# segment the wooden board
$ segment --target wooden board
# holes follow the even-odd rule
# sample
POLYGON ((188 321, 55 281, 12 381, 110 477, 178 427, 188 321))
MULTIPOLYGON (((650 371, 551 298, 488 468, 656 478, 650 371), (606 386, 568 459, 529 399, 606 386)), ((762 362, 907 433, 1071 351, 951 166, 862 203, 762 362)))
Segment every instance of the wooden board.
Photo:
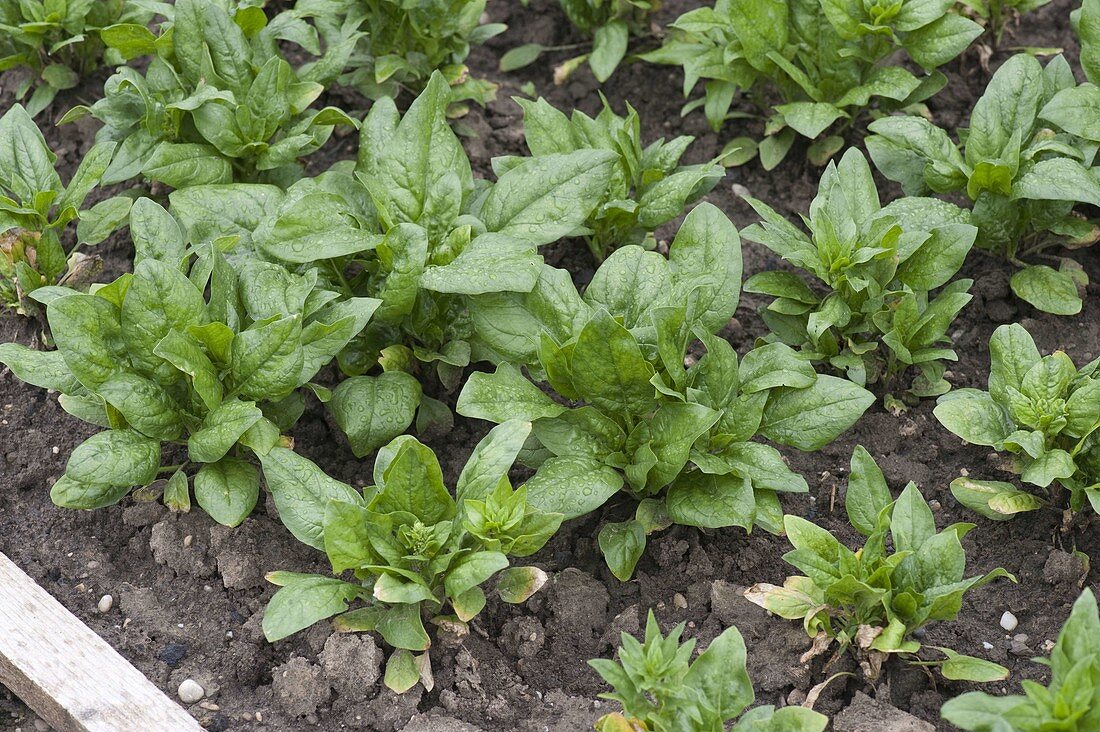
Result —
POLYGON ((185 710, 164 694, 110 646, 31 579, 0 552, 0 683, 12 691, 58 732, 200 732, 202 728, 185 710))

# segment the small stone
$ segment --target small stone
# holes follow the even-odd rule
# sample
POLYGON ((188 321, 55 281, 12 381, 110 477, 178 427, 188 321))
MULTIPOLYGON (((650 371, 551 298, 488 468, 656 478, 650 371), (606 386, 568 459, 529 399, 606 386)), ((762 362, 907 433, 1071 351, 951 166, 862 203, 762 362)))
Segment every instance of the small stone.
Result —
POLYGON ((180 685, 178 689, 178 696, 185 704, 192 704, 202 699, 205 694, 204 689, 196 682, 192 679, 186 679, 180 685))
POLYGON ((186 548, 190 548, 193 543, 193 535, 186 535, 183 540, 183 546, 186 548))
POLYGON ((99 601, 97 606, 100 613, 104 614, 108 612, 112 609, 114 601, 112 595, 106 593, 99 601))
POLYGON ((679 593, 675 593, 673 597, 673 604, 676 608, 683 609, 688 609, 688 603, 683 594, 679 593))
POLYGON ((993 650, 994 646, 994 645, 988 642, 983 642, 982 645, 985 650, 993 650))
POLYGON ((929 508, 934 512, 938 512, 942 510, 942 504, 937 500, 933 499, 928 502, 929 508))
POLYGON ((1005 631, 1012 632, 1018 625, 1018 620, 1014 614, 1006 610, 1002 615, 1000 621, 1000 625, 1005 631))

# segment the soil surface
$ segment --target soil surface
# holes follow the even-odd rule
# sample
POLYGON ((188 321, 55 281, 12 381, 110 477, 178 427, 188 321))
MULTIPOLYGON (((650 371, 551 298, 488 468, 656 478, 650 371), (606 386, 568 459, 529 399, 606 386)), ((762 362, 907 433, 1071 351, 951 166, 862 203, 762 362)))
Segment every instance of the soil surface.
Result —
MULTIPOLYGON (((266 570, 326 571, 323 556, 294 540, 279 522, 270 500, 234 531, 218 526, 200 512, 175 516, 159 504, 127 498, 118 506, 89 513, 54 508, 48 488, 63 473, 68 453, 95 430, 64 414, 53 397, 0 372, 0 549, 170 695, 189 677, 205 688, 207 698, 189 708, 207 730, 351 730, 571 732, 586 729, 612 705, 595 699, 605 686, 583 661, 612 653, 621 632, 637 633, 650 607, 666 629, 681 620, 702 646, 733 624, 746 638, 758 703, 799 703, 813 686, 839 670, 856 670, 845 657, 823 672, 823 659, 799 663, 810 642, 798 624, 773 618, 741 598, 741 589, 756 582, 782 582, 787 541, 767 534, 675 528, 652 538, 633 580, 621 584, 606 570, 593 539, 601 522, 628 509, 613 502, 600 514, 571 522, 531 561, 552 573, 551 583, 522 607, 490 602, 460 648, 433 648, 434 689, 394 696, 379 681, 385 651, 371 635, 336 636, 326 622, 273 646, 262 638, 259 619, 274 589, 262 580, 266 570), (113 608, 101 614, 96 606, 109 593, 113 608)), ((1000 459, 988 449, 966 445, 938 425, 930 400, 896 417, 876 404, 851 431, 817 454, 783 451, 812 488, 803 496, 785 496, 785 511, 815 520, 853 547, 859 545, 841 507, 851 448, 861 443, 873 454, 895 490, 912 480, 937 504, 937 525, 969 520, 979 525, 964 541, 972 575, 1003 566, 1019 578, 1019 585, 1002 580, 968 594, 958 621, 927 627, 925 641, 1006 664, 1013 676, 986 690, 1016 692, 1022 679, 1046 679, 1045 667, 1029 659, 1047 652, 1085 580, 1085 569, 1072 550, 1100 558, 1100 535, 1095 514, 1062 533, 1062 515, 1050 509, 998 524, 957 506, 946 488, 964 470, 976 478, 1007 479, 1000 459), (1012 635, 998 625, 1005 610, 1020 620, 1012 635)), ((473 72, 501 84, 498 100, 464 118, 467 148, 479 174, 489 177, 491 157, 524 152, 519 109, 509 98, 528 82, 560 108, 597 112, 600 88, 585 68, 556 88, 552 71, 569 53, 552 54, 518 73, 498 73, 499 54, 524 42, 562 44, 580 42, 553 0, 532 0, 530 5, 493 0, 488 14, 511 29, 471 56, 473 72)), ((1079 365, 1100 356, 1100 248, 1076 253, 1092 279, 1083 313, 1074 319, 1041 314, 1011 297, 1009 265, 975 250, 961 274, 976 279, 975 299, 959 318, 952 333, 960 359, 947 377, 957 387, 985 385, 989 336, 999 324, 1019 320, 1046 351, 1064 348, 1079 365)), ((845 676, 828 685, 815 706, 844 731, 897 718, 916 729, 947 728, 937 718, 941 701, 973 687, 892 664, 875 685, 845 676)), ((736 121, 714 135, 699 112, 680 117, 682 78, 678 69, 628 63, 602 89, 618 112, 629 102, 639 111, 648 138, 694 133, 690 161, 709 159, 733 136, 759 133, 762 125, 736 121)), ((767 174, 756 165, 732 170, 708 198, 743 228, 755 218, 740 196, 747 191, 789 215, 808 209, 820 173, 794 151, 780 168, 767 174)), ((320 405, 313 402, 293 433, 298 449, 336 477, 361 487, 371 473, 370 462, 357 460, 320 405)), ((942 126, 963 124, 1004 51, 987 61, 973 48, 946 69, 951 83, 927 105, 942 126)), ((51 126, 70 105, 93 99, 107 72, 57 102, 40 120, 68 178, 94 136, 94 125, 51 126)), ((1067 19, 1074 2, 1057 0, 1008 31, 1003 46, 1062 46, 1073 62, 1078 52, 1067 19)), ((451 482, 490 424, 458 418, 452 432, 428 436, 451 482)), ((755 312, 764 300, 747 295, 726 334, 741 354, 765 331, 755 312)), ((569 243, 546 251, 547 259, 587 282, 593 270, 583 243, 569 243)), ((0 686, 0 730, 35 729, 33 714, 0 686)), ((98 247, 108 278, 128 269, 132 253, 126 240, 114 239, 98 247)), ((34 322, 0 316, 0 338, 28 344, 40 340, 34 322)), ((353 138, 336 139, 309 163, 315 171, 356 152, 353 138)), ((779 264, 763 246, 745 243, 745 276, 779 264)), ((672 1, 655 18, 658 29, 698 2, 672 1)), ((367 101, 342 91, 332 102, 362 110, 367 101)), ((884 201, 900 193, 884 181, 884 201)))

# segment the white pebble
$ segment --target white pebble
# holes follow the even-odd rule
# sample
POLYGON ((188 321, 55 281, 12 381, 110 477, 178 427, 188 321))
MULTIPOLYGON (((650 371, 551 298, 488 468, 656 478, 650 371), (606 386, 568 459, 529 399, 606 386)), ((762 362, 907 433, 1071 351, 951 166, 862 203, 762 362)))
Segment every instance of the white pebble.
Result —
POLYGON ((987 642, 983 642, 982 645, 985 650, 993 650, 994 647, 992 643, 987 642))
POLYGON ((202 699, 205 693, 204 689, 196 682, 191 679, 186 679, 180 685, 178 689, 178 696, 185 704, 192 704, 202 699))
POLYGON ((1008 611, 1006 611, 1001 615, 1000 624, 1003 629, 1010 632, 1014 630, 1018 625, 1018 621, 1015 615, 1008 611))
POLYGON ((112 609, 114 600, 111 594, 106 594, 98 601, 98 609, 100 613, 107 613, 112 609))

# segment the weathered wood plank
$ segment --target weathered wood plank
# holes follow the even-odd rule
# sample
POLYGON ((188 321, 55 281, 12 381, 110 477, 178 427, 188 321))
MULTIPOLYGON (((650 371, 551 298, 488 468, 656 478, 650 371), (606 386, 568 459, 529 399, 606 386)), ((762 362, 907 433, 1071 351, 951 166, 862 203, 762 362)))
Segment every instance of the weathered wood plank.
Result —
POLYGON ((164 694, 110 646, 31 579, 0 552, 0 682, 12 691, 59 732, 199 732, 202 728, 187 712, 164 694))

